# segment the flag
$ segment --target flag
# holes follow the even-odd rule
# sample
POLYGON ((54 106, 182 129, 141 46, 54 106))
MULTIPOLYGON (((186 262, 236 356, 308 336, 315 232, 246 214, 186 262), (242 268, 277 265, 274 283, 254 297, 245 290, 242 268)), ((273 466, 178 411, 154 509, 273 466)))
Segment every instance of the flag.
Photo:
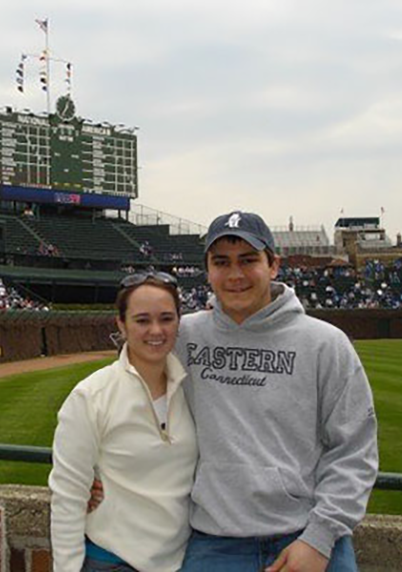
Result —
POLYGON ((71 81, 72 69, 72 65, 69 61, 67 64, 66 62, 66 77, 65 81, 67 84, 67 88, 69 94, 71 91, 71 81))
POLYGON ((41 87, 43 91, 47 91, 47 83, 48 83, 47 79, 47 75, 46 71, 41 71, 39 80, 41 84, 41 87))
POLYGON ((43 32, 47 33, 48 29, 48 19, 43 20, 37 19, 35 19, 35 21, 39 26, 43 32))
POLYGON ((43 91, 47 91, 48 80, 47 73, 47 65, 46 67, 48 57, 47 50, 43 50, 40 55, 39 60, 40 60, 41 68, 39 72, 39 80, 41 84, 41 88, 43 91))
POLYGON ((17 87, 18 91, 23 92, 24 92, 24 63, 27 57, 24 53, 21 57, 21 60, 16 70, 16 79, 17 87))

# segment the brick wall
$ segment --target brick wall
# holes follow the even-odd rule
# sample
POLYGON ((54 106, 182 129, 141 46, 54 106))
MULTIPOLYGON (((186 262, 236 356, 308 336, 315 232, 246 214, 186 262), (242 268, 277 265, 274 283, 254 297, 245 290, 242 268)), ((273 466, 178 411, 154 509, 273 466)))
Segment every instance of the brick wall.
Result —
POLYGON ((21 546, 20 550, 14 547, 10 549, 8 557, 8 569, 5 567, 5 572, 31 572, 52 572, 51 557, 49 548, 45 549, 37 548, 33 547, 21 546))

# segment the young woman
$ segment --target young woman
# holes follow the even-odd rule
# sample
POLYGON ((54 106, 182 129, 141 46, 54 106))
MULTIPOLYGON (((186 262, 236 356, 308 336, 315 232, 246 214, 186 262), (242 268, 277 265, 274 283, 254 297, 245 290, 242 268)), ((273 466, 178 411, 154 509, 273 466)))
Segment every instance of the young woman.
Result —
POLYGON ((51 534, 55 572, 89 572, 108 571, 173 572, 179 570, 190 531, 188 523, 189 497, 193 481, 197 452, 194 426, 186 404, 181 383, 186 373, 172 351, 179 326, 179 301, 176 280, 166 273, 131 274, 124 279, 117 300, 118 315, 117 323, 125 342, 118 360, 111 365, 99 370, 78 384, 66 400, 59 413, 53 448, 53 469, 48 482, 52 491, 51 514, 51 534), (95 474, 102 480, 106 498, 96 510, 87 515, 87 503, 95 474))

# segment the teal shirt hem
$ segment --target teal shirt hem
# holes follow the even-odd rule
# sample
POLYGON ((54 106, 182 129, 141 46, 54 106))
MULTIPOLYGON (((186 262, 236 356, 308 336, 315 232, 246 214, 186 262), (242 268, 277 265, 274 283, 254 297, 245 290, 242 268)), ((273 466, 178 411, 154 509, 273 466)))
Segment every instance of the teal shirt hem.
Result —
POLYGON ((86 536, 85 544, 86 550, 86 557, 103 562, 107 562, 119 564, 124 564, 125 562, 119 557, 113 553, 101 547, 94 543, 86 536))

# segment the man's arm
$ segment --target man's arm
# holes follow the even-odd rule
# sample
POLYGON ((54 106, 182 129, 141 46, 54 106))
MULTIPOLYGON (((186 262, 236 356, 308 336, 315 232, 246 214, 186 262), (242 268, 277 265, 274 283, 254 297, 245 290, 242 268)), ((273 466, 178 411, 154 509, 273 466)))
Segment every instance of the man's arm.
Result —
POLYGON ((304 542, 296 540, 281 552, 279 556, 272 565, 266 568, 264 572, 325 572, 328 564, 328 559, 304 542))
POLYGON ((318 371, 319 393, 319 430, 323 447, 323 451, 316 470, 315 504, 310 513, 307 525, 301 536, 283 551, 272 566, 266 569, 270 572, 322 572, 326 570, 334 543, 342 536, 351 535, 354 527, 364 516, 369 496, 376 477, 378 467, 377 428, 370 386, 360 361, 346 337, 339 331, 337 337, 328 344, 320 358, 318 371))
POLYGON ((308 523, 300 539, 317 550, 324 556, 329 558, 335 541, 342 536, 352 534, 352 530, 364 516, 370 493, 375 481, 378 467, 377 426, 371 390, 360 360, 345 335, 339 332, 339 338, 329 351, 328 346, 321 364, 321 377, 319 414, 320 432, 323 451, 316 470, 315 504, 309 516, 308 523))

